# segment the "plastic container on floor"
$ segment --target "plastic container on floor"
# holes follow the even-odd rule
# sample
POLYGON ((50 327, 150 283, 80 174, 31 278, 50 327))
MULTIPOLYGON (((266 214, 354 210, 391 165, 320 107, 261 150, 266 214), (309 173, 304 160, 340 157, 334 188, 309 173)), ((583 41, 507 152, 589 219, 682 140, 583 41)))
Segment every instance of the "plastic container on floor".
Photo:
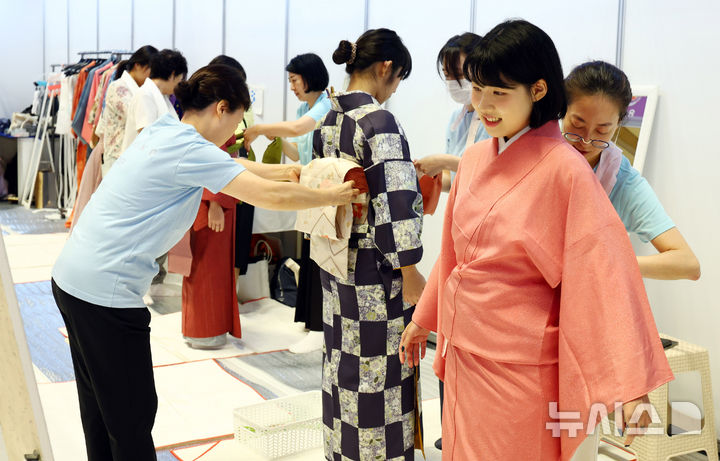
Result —
POLYGON ((275 459, 322 446, 323 437, 322 414, 322 399, 320 391, 313 391, 267 401, 261 403, 234 409, 234 433, 236 441, 255 452, 270 459, 275 459))

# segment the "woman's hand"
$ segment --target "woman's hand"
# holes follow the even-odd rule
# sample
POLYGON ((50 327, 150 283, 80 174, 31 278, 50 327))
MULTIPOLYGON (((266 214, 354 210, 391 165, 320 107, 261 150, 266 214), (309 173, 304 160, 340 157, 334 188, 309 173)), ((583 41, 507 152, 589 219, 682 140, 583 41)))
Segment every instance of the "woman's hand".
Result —
POLYGON ((211 202, 208 211, 208 227, 212 230, 216 232, 221 232, 224 230, 224 226, 225 222, 223 208, 216 202, 211 202))
POLYGON ((631 401, 624 404, 622 410, 623 410, 624 428, 623 433, 627 435, 625 442, 626 447, 630 445, 636 436, 642 436, 652 422, 652 418, 648 411, 644 411, 637 422, 631 423, 630 421, 637 407, 642 404, 650 405, 650 401, 647 395, 645 395, 637 399, 631 401))
POLYGON ((419 326, 411 321, 407 326, 402 334, 399 355, 400 361, 404 364, 407 359, 409 367, 419 366, 421 358, 425 357, 427 339, 430 331, 419 326))
POLYGON ((245 129, 244 134, 244 146, 246 149, 250 149, 250 145, 256 138, 262 134, 262 125, 258 124, 259 125, 254 125, 249 127, 245 129))
POLYGON ((415 265, 401 268, 402 275, 403 279, 402 282, 403 300, 411 305, 416 305, 421 296, 426 283, 426 281, 422 274, 417 269, 415 265))
POLYGON ((326 206, 337 206, 349 204, 356 198, 360 191, 354 188, 354 181, 347 181, 342 184, 330 186, 326 188, 319 189, 319 191, 325 195, 327 202, 326 206))
POLYGON ((284 166, 287 170, 286 175, 288 181, 298 183, 302 169, 302 165, 296 164, 289 164, 284 166))
POLYGON ((414 164, 419 174, 420 173, 433 177, 440 173, 446 168, 445 155, 437 154, 439 155, 430 155, 418 160, 414 160, 414 164))

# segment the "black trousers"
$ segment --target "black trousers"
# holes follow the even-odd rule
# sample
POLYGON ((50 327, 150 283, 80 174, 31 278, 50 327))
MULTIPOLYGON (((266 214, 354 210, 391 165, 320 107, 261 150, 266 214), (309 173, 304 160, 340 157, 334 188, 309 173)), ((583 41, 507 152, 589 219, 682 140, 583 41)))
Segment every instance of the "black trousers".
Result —
POLYGON ((89 461, 156 461, 156 454, 151 432, 154 423, 158 402, 154 380, 150 347, 150 314, 147 308, 111 308, 88 303, 65 292, 52 280, 53 294, 67 328, 80 405, 80 411, 89 461))
POLYGON ((310 257, 310 240, 303 238, 301 248, 301 257, 298 290, 294 322, 305 322, 306 328, 312 331, 323 331, 323 295, 320 277, 320 268, 310 257))

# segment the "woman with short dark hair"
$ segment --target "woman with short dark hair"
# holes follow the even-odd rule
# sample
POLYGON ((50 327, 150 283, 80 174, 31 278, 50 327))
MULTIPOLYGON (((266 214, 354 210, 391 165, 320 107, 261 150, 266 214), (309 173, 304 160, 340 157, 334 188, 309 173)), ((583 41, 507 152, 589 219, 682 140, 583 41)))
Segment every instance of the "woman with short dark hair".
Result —
POLYGON ((567 107, 560 59, 549 35, 527 21, 515 20, 501 23, 486 34, 475 51, 465 60, 464 73, 473 85, 472 101, 491 138, 472 146, 463 155, 447 201, 440 255, 399 348, 401 360, 412 365, 419 363, 430 330, 439 331, 435 370, 444 381, 443 458, 462 460, 487 459, 520 459, 530 461, 569 460, 596 423, 596 403, 610 414, 620 404, 628 443, 651 422, 646 412, 636 421, 631 417, 640 404, 649 402, 646 394, 673 379, 646 297, 637 263, 626 230, 586 162, 563 138, 558 124, 567 107), (579 432, 565 430, 561 416, 565 411, 581 424, 579 432))
MULTIPOLYGON (((330 103, 325 91, 329 82, 328 72, 321 58, 312 52, 295 56, 286 67, 291 90, 302 103, 297 110, 297 120, 266 124, 257 124, 245 129, 245 144, 248 148, 250 143, 260 135, 264 135, 271 139, 275 137, 282 137, 282 150, 287 157, 304 165, 312 160, 312 132, 316 125, 330 110, 330 103)), ((302 340, 290 346, 289 350, 294 353, 305 353, 322 348, 322 292, 320 286, 319 266, 310 258, 310 240, 303 238, 301 246, 301 257, 295 315, 295 322, 303 322, 309 333, 302 340)))
POLYGON ((178 85, 176 92, 185 112, 181 122, 167 114, 146 128, 123 154, 90 200, 52 270, 52 292, 67 327, 77 385, 88 456, 90 460, 156 460, 151 432, 157 407, 150 348, 149 328, 150 314, 143 302, 143 296, 157 271, 156 258, 165 253, 180 240, 196 218, 204 187, 265 208, 287 210, 349 203, 356 192, 349 183, 320 190, 312 190, 296 183, 300 168, 294 165, 267 165, 231 158, 219 148, 235 130, 250 102, 247 87, 239 71, 226 65, 201 67, 189 80, 178 85))

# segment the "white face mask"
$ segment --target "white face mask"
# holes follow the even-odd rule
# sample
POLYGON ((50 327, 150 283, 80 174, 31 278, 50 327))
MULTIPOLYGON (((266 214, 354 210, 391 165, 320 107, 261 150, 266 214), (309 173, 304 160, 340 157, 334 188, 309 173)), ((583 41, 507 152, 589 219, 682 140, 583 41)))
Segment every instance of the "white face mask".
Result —
POLYGON ((450 94, 451 98, 456 102, 460 104, 467 105, 471 104, 472 88, 470 82, 464 79, 461 79, 459 84, 455 79, 451 80, 446 80, 447 89, 450 94))

